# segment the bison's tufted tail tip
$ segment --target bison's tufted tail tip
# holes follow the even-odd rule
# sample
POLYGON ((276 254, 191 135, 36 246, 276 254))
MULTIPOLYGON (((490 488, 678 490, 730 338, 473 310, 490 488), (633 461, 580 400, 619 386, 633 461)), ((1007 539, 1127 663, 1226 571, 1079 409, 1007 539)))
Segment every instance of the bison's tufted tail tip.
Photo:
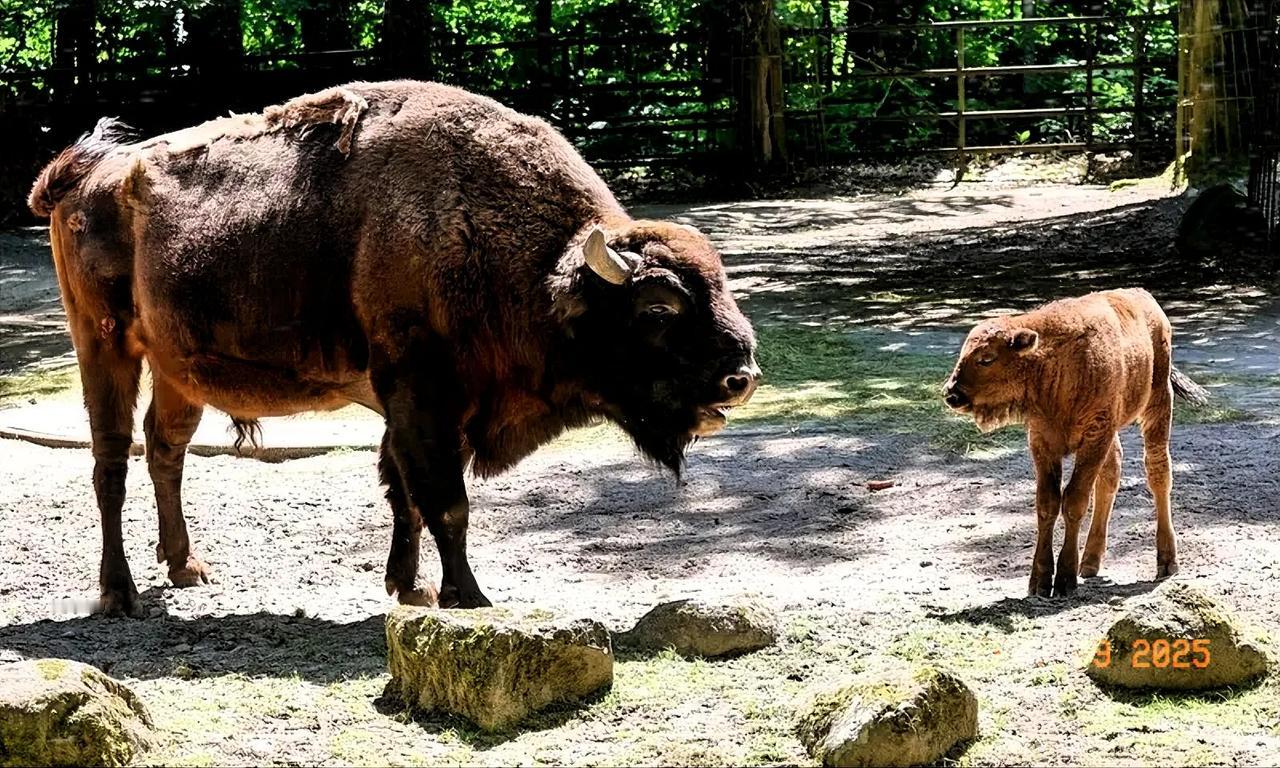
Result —
POLYGON ((243 446, 247 441, 253 451, 260 450, 262 443, 261 439, 262 431, 260 422, 255 419, 242 419, 232 418, 232 426, 236 435, 234 442, 234 447, 237 454, 241 454, 243 446))
POLYGON ((51 216, 58 203, 77 186, 110 151, 133 139, 133 130, 125 124, 113 118, 102 118, 93 131, 82 136, 76 143, 59 153, 39 174, 27 199, 28 207, 38 217, 47 218, 51 216))
POLYGON ((1180 398, 1196 405, 1202 406, 1208 404, 1210 397, 1208 391, 1176 368, 1172 368, 1170 374, 1170 381, 1175 395, 1180 398))

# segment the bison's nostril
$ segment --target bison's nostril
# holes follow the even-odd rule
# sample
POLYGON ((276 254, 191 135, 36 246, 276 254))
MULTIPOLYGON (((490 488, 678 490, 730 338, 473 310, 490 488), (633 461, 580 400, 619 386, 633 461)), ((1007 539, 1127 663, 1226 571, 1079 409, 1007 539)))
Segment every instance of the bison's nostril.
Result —
POLYGON ((745 391, 750 385, 751 380, 748 376, 742 375, 732 375, 725 378, 724 383, 726 389, 730 394, 737 395, 745 391))
POLYGON ((966 398, 959 391, 952 390, 945 395, 945 401, 948 406, 953 407, 959 407, 965 404, 966 398))

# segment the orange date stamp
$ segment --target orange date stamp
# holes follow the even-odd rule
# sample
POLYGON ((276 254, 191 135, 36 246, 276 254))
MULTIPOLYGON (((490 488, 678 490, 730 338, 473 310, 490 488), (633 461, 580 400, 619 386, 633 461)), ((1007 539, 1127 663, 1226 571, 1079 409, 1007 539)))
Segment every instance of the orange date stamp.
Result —
MULTIPOLYGON (((1210 640, 1205 638, 1193 639, 1182 638, 1170 639, 1166 638, 1150 639, 1138 638, 1133 641, 1129 661, 1134 669, 1206 669, 1211 662, 1210 640)), ((1113 648, 1109 639, 1105 638, 1099 643, 1092 662, 1095 667, 1108 668, 1113 662, 1113 648)))

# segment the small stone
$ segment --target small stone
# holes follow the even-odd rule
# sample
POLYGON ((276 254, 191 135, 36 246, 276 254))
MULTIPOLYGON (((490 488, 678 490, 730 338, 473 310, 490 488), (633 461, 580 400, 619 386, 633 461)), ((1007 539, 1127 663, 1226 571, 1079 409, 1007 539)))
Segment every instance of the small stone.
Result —
POLYGON ((152 722, 144 706, 130 689, 94 667, 77 662, 58 659, 41 659, 17 662, 0 667, 0 763, 7 765, 97 765, 118 766, 130 763, 138 752, 149 746, 152 722))
POLYGON ((192 649, 190 645, 186 643, 179 643, 171 648, 171 652, 175 654, 182 654, 189 653, 192 649))
POLYGON ((670 648, 682 656, 712 658, 740 655, 774 645, 777 639, 777 618, 770 610, 754 599, 736 598, 721 604, 694 599, 679 600, 660 604, 641 617, 632 629, 617 636, 618 645, 645 651, 658 651, 670 648))
POLYGON ((1174 689, 1185 690, 1218 688, 1249 683, 1266 674, 1271 663, 1256 643, 1243 637, 1236 618, 1215 600, 1183 582, 1174 580, 1164 584, 1142 599, 1131 603, 1127 611, 1113 624, 1099 643, 1089 651, 1086 673, 1100 683, 1128 688, 1174 689))
POLYGON ((952 674, 930 667, 900 669, 863 675, 814 693, 800 707, 795 732, 812 756, 827 766, 908 766, 934 763, 948 754, 959 744, 973 740, 977 734, 977 700, 968 686, 952 674))
POLYGON ((578 702, 613 684, 613 657, 609 632, 602 624, 588 619, 559 617, 544 610, 521 612, 506 607, 459 611, 400 606, 387 615, 386 626, 390 679, 385 693, 420 711, 449 713, 465 717, 486 731, 505 730, 552 704, 578 702))

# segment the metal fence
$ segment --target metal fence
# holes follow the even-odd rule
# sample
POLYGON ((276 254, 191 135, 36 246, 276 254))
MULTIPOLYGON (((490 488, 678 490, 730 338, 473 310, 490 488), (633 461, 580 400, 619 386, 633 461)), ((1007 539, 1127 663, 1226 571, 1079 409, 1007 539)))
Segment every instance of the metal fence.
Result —
MULTIPOLYGON (((1137 153, 1157 146, 1166 155, 1171 149, 1176 57, 1148 55, 1154 32, 1171 37, 1176 29, 1176 13, 1116 17, 1088 16, 941 22, 917 25, 791 30, 790 39, 817 39, 814 49, 822 51, 835 35, 862 36, 945 37, 951 60, 944 65, 914 69, 888 68, 834 73, 819 79, 820 91, 811 109, 788 114, 788 119, 801 118, 818 123, 809 149, 824 158, 866 152, 866 148, 852 148, 831 138, 844 130, 866 135, 874 125, 945 124, 949 130, 936 132, 909 150, 953 153, 961 162, 970 154, 1019 152, 1132 150, 1137 153), (974 36, 1009 31, 1016 33, 1047 27, 1070 28, 1085 39, 1086 58, 1074 61, 1037 61, 1014 64, 975 63, 969 52, 974 36), (859 103, 840 92, 841 86, 862 82, 891 84, 906 81, 929 81, 930 106, 945 105, 943 109, 863 113, 846 108, 859 103), (1015 79, 1024 82, 1040 78, 1039 95, 1027 93, 1024 104, 1014 107, 988 108, 980 94, 975 100, 974 82, 1015 79), (1133 100, 1124 104, 1101 98, 1095 86, 1104 73, 1110 78, 1120 75, 1129 78, 1133 100), (1131 44, 1131 55, 1123 58, 1101 44, 1104 30, 1122 28, 1131 44), (1059 87, 1047 94, 1045 81, 1056 77, 1059 87), (1018 131, 1012 127, 1020 124, 1041 129, 1018 131), (1002 135, 1015 140, 997 142, 1002 135)), ((896 143, 886 136, 879 144, 891 147, 896 143)))

